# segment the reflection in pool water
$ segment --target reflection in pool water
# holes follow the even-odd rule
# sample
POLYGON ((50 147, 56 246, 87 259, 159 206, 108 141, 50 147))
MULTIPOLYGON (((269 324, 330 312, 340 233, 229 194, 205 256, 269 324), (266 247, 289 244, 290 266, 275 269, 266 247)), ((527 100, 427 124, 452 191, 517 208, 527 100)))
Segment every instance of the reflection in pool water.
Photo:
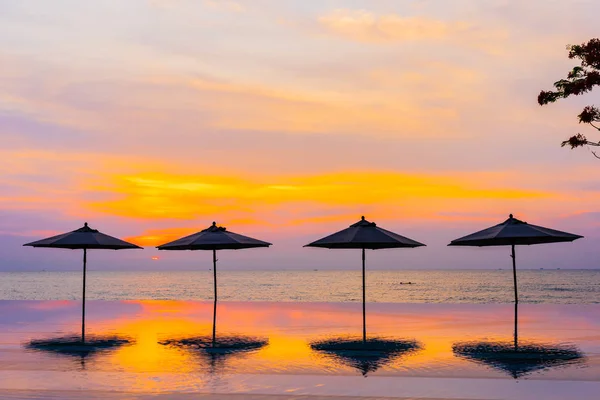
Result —
MULTIPOLYGON (((184 301, 90 301, 88 314, 95 337, 119 340, 86 352, 73 351, 86 359, 86 372, 112 373, 123 381, 123 374, 152 374, 164 384, 171 382, 177 388, 173 374, 254 374, 376 376, 471 378, 508 378, 504 370, 466 356, 468 348, 458 346, 475 342, 506 343, 514 339, 502 335, 503 327, 512 323, 514 316, 511 307, 505 305, 373 304, 370 321, 373 338, 371 344, 381 347, 365 351, 359 337, 353 344, 351 335, 360 329, 361 304, 343 303, 240 303, 224 302, 219 305, 219 321, 216 347, 212 348, 212 331, 213 303, 184 301)), ((13 371, 76 371, 72 357, 59 356, 71 352, 67 345, 56 352, 52 346, 34 348, 28 344, 45 337, 59 337, 78 329, 79 309, 77 302, 0 301, 0 375, 5 367, 13 371)), ((526 343, 575 343, 578 352, 567 364, 560 362, 562 368, 553 368, 557 363, 544 362, 543 369, 529 369, 526 378, 596 380, 600 371, 600 319, 600 306, 521 305, 520 329, 531 339, 526 343)), ((138 379, 131 383, 145 390, 157 384, 138 379)))
POLYGON ((130 343, 130 340, 120 337, 102 337, 94 336, 86 338, 86 342, 82 342, 81 336, 65 336, 56 338, 44 339, 35 339, 28 342, 25 346, 29 349, 38 351, 42 351, 65 355, 83 356, 87 356, 118 347, 130 343))
POLYGON ((574 345, 552 345, 537 343, 525 343, 515 347, 513 343, 507 342, 470 342, 455 344, 453 350, 459 355, 490 366, 509 373, 512 377, 516 379, 535 371, 558 366, 563 366, 583 363, 583 354, 574 345))
POLYGON ((311 348, 329 356, 336 361, 350 366, 360 371, 364 377, 369 373, 374 372, 382 366, 395 360, 404 355, 420 349, 419 343, 414 340, 399 340, 380 338, 370 338, 365 341, 361 338, 353 339, 344 337, 316 341, 311 344, 311 348))
POLYGON ((160 342, 161 345, 177 348, 187 352, 198 365, 198 369, 213 374, 225 372, 226 362, 258 350, 268 344, 268 339, 242 336, 229 336, 216 338, 212 336, 203 336, 197 337, 174 339, 168 339, 160 342))
POLYGON ((538 343, 531 341, 519 341, 518 328, 518 304, 514 305, 514 330, 513 341, 480 341, 458 342, 453 345, 453 352, 459 356, 484 364, 508 373, 515 379, 522 377, 535 371, 547 369, 553 367, 572 365, 581 365, 584 361, 584 357, 581 351, 573 344, 560 344, 538 343))
POLYGON ((170 339, 159 342, 163 345, 174 346, 191 350, 201 350, 207 353, 219 355, 224 355, 241 352, 245 352, 259 349, 267 344, 268 340, 259 338, 239 336, 233 336, 219 337, 215 341, 214 337, 203 336, 205 337, 199 337, 176 339, 170 339))
POLYGON ((45 339, 34 339, 24 344, 26 349, 39 352, 44 352, 61 356, 68 356, 79 360, 82 368, 85 368, 85 361, 88 357, 102 353, 131 343, 132 341, 123 337, 109 336, 88 336, 83 343, 82 336, 64 336, 45 339))

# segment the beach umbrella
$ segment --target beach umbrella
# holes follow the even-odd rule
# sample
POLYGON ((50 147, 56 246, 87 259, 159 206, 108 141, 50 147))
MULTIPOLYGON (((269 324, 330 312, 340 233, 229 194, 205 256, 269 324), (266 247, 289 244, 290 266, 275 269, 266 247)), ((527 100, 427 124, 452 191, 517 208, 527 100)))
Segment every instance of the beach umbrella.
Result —
POLYGON ((201 231, 165 244, 156 247, 160 250, 208 250, 212 251, 213 257, 214 295, 213 330, 212 341, 214 346, 215 342, 216 332, 217 286, 217 265, 216 250, 234 250, 264 247, 268 247, 273 244, 245 236, 228 231, 225 227, 217 226, 215 221, 211 226, 201 231))
POLYGON ((85 307, 86 277, 87 249, 109 249, 113 250, 128 249, 139 249, 139 246, 102 233, 95 229, 90 228, 86 222, 83 227, 76 230, 30 243, 24 244, 24 246, 47 248, 78 249, 83 249, 83 283, 82 306, 82 318, 81 341, 85 343, 85 307))
POLYGON ((306 245, 303 247, 316 247, 332 249, 362 249, 362 280, 363 294, 362 298, 363 302, 363 343, 366 343, 366 300, 365 277, 365 249, 371 249, 372 250, 394 248, 412 248, 426 245, 379 227, 373 222, 367 221, 363 215, 360 221, 351 225, 347 228, 306 245))
POLYGON ((515 218, 510 214, 508 219, 502 223, 466 236, 452 241, 448 246, 475 246, 479 247, 488 246, 503 246, 510 245, 512 250, 511 256, 512 260, 514 285, 515 303, 518 303, 518 299, 515 250, 515 245, 527 245, 562 242, 571 242, 584 236, 573 234, 534 225, 522 221, 515 218))

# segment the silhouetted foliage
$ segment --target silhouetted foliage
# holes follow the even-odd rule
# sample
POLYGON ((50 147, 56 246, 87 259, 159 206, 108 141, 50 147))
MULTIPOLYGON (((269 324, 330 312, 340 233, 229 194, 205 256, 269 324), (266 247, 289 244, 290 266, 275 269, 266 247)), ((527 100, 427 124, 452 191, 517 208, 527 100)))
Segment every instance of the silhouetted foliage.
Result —
MULTIPOLYGON (((559 99, 568 97, 572 95, 577 96, 589 92, 596 86, 600 86, 600 39, 594 38, 585 43, 578 45, 571 45, 567 46, 569 59, 575 59, 580 61, 580 65, 573 68, 568 74, 566 79, 562 79, 554 83, 555 91, 541 91, 538 97, 538 103, 541 105, 552 103, 559 99)), ((600 126, 596 123, 600 123, 600 109, 595 106, 586 106, 578 116, 579 122, 587 124, 600 131, 600 126)), ((569 145, 572 149, 584 146, 600 146, 600 142, 589 141, 584 134, 579 133, 562 142, 561 147, 569 145)), ((595 152, 591 152, 598 158, 600 158, 595 152)))

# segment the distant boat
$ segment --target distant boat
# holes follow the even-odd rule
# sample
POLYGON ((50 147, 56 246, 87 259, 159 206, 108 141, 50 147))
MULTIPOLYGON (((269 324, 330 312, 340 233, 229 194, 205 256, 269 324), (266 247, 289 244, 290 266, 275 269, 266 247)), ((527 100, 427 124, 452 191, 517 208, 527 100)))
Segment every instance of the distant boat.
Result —
POLYGON ((314 271, 318 271, 318 269, 314 269, 314 271))

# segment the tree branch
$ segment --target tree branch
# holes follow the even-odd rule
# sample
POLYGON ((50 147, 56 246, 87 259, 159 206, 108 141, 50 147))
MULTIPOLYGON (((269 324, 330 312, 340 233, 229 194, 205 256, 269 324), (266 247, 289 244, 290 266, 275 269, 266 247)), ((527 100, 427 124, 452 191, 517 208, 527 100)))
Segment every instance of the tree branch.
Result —
MULTIPOLYGON (((541 91, 538 96, 537 100, 540 105, 544 105, 555 102, 555 101, 573 96, 578 96, 589 92, 597 86, 600 86, 600 38, 594 38, 585 43, 578 45, 571 45, 567 46, 569 53, 569 58, 579 60, 581 64, 574 67, 567 75, 566 79, 560 79, 554 83, 554 90, 548 91, 541 91)), ((579 123, 584 123, 588 124, 598 131, 600 131, 600 108, 590 105, 585 107, 578 116, 579 123)), ((596 147, 600 147, 600 141, 596 142, 591 142, 582 134, 578 133, 567 140, 561 143, 561 147, 569 146, 572 149, 586 146, 596 158, 600 159, 600 155, 590 149, 590 146, 596 147)))

